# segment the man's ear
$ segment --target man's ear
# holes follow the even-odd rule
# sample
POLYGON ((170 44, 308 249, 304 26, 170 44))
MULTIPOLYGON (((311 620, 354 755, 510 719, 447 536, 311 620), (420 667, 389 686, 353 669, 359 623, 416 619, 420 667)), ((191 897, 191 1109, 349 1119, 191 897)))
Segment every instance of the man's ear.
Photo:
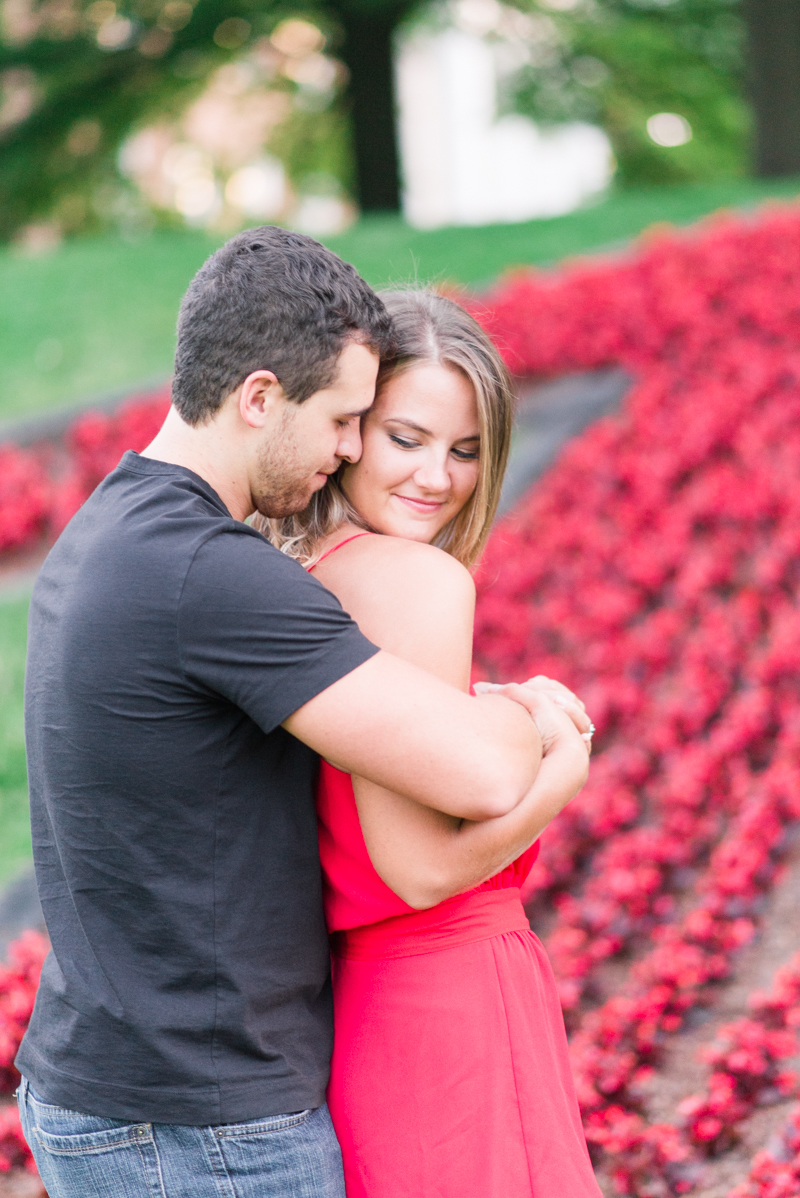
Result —
POLYGON ((286 397, 282 386, 274 373, 268 370, 260 370, 252 373, 241 383, 238 404, 239 412, 242 419, 248 426, 255 428, 263 428, 274 420, 279 407, 285 404, 286 397))

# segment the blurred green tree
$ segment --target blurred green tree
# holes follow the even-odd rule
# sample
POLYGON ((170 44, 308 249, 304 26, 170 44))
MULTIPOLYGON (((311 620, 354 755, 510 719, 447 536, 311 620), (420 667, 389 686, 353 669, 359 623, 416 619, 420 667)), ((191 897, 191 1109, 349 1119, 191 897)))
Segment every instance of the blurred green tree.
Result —
POLYGON ((131 126, 151 113, 163 112, 199 87, 213 68, 223 62, 250 37, 255 8, 245 0, 202 0, 192 6, 187 0, 138 0, 117 6, 110 0, 76 3, 64 0, 12 5, 6 1, 2 8, 3 27, 0 51, 0 237, 7 237, 27 221, 54 214, 67 232, 92 223, 90 195, 114 175, 114 152, 131 126))
MULTIPOLYGON (((0 0, 0 240, 32 221, 52 218, 67 232, 101 225, 105 219, 96 197, 106 195, 106 208, 126 204, 116 168, 115 153, 131 128, 172 113, 175 118, 219 66, 265 38, 285 17, 305 15, 324 29, 330 46, 349 69, 349 86, 327 112, 296 110, 277 135, 285 157, 295 155, 298 173, 336 170, 365 211, 398 210, 399 193, 391 52, 397 27, 421 0, 0 0)), ((622 183, 667 183, 747 173, 752 116, 746 98, 745 47, 749 45, 751 93, 756 117, 755 158, 759 174, 800 172, 800 0, 509 0, 531 18, 530 63, 506 79, 503 103, 545 124, 578 119, 600 123, 611 137, 622 183)))
POLYGON ((540 32, 530 64, 518 72, 507 84, 506 105, 546 123, 567 120, 587 120, 600 124, 610 136, 618 164, 618 178, 621 183, 653 184, 706 179, 747 172, 750 115, 744 92, 744 27, 737 0, 533 0, 519 3, 534 15, 540 32))
MULTIPOLYGON (((391 39, 395 24, 410 6, 409 0, 324 0, 302 6, 284 0, 91 0, 0 0, 0 239, 6 239, 28 221, 53 216, 67 233, 100 222, 91 198, 118 185, 114 154, 131 127, 169 112, 177 113, 205 84, 214 69, 269 32, 282 18, 304 12, 338 40, 351 77, 347 100, 352 118, 357 198, 364 210, 399 208, 391 62, 391 39)), ((295 132, 308 148, 319 129, 331 132, 316 113, 295 114, 295 132)))

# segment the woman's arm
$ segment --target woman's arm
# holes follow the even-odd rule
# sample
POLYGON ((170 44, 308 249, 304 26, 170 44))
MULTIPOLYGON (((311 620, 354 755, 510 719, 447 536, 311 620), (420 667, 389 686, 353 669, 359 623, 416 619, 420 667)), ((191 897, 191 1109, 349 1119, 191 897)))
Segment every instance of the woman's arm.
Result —
POLYGON ((497 873, 529 847, 553 818, 581 790, 588 773, 589 752, 571 719, 542 692, 536 695, 536 718, 548 743, 535 782, 521 803, 508 814, 480 822, 458 821, 359 779, 353 778, 360 819, 371 861, 384 881, 411 906, 424 909, 475 886, 497 873))
MULTIPOLYGON (((352 777, 364 837, 373 865, 386 883, 409 904, 422 909, 480 883, 519 855, 584 784, 588 758, 586 747, 570 719, 543 694, 524 696, 547 740, 548 752, 530 790, 512 813, 481 823, 465 822, 419 804, 356 776, 352 777)), ((320 580, 334 592, 368 637, 385 649, 423 668, 467 692, 471 665, 474 587, 468 572, 450 557, 431 547, 391 538, 372 537, 353 542, 330 557, 315 571, 320 580)))

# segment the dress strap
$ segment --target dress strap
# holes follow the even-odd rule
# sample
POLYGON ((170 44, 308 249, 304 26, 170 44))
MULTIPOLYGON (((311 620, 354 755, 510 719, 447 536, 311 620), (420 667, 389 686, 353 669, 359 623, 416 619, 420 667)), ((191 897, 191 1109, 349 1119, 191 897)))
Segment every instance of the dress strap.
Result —
POLYGON ((319 564, 336 551, 352 541, 361 537, 375 535, 368 531, 364 531, 355 534, 345 539, 325 552, 321 556, 313 565, 309 567, 309 572, 313 571, 319 564))

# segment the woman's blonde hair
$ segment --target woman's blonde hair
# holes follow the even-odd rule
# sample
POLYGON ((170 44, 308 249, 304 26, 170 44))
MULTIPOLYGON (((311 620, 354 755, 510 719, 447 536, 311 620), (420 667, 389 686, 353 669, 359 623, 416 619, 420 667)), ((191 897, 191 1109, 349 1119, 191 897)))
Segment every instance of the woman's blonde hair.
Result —
MULTIPOLYGON (((510 445, 514 399, 510 376, 495 346, 478 324, 456 301, 427 290, 410 290, 379 293, 392 319, 397 347, 396 354, 380 367, 377 388, 419 363, 433 363, 458 369, 468 378, 474 389, 478 407, 480 442, 479 475, 475 491, 459 513, 440 532, 433 542, 468 567, 476 562, 486 542, 497 508, 510 445)), ((252 523, 279 549, 309 567, 319 558, 322 541, 346 521, 369 531, 370 527, 352 505, 341 487, 341 468, 301 513, 281 518, 267 518, 257 514, 252 523)))

